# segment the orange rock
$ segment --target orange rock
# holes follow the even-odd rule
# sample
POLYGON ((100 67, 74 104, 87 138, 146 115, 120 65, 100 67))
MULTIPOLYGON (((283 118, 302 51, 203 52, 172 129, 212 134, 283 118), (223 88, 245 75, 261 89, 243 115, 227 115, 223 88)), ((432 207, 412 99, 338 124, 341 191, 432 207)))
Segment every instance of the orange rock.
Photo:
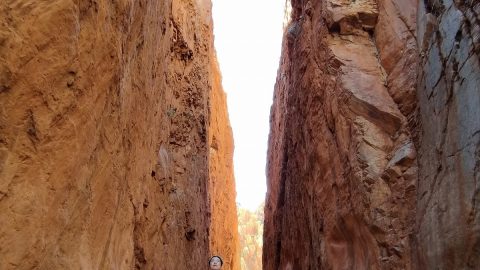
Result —
MULTIPOLYGON (((209 140, 210 147, 209 151, 210 201, 211 216, 210 235, 210 249, 212 254, 218 254, 223 258, 224 264, 223 269, 240 270, 240 258, 237 213, 235 198, 236 198, 235 185, 233 170, 233 154, 234 148, 232 130, 229 122, 226 97, 221 84, 221 75, 216 60, 212 62, 212 89, 210 93, 210 99, 211 109, 210 113, 209 140)), ((211 57, 215 60, 217 57, 211 57)))
MULTIPOLYGON (((193 1, 32 1, 0 1, 0 269, 194 269, 207 264, 211 243, 215 243, 219 234, 210 234, 210 227, 219 227, 225 217, 232 227, 226 228, 220 240, 225 241, 225 236, 236 238, 235 214, 218 211, 217 204, 211 206, 209 198, 215 200, 214 186, 226 189, 225 194, 234 194, 230 170, 218 171, 216 182, 211 186, 210 164, 211 134, 220 134, 226 141, 231 134, 224 122, 210 123, 210 111, 225 110, 225 99, 216 99, 210 108, 211 92, 221 93, 217 84, 212 31, 211 4, 209 0, 193 1)), ((231 243, 221 242, 219 249, 235 270, 236 247, 233 239, 231 243)), ((234 205, 235 198, 223 196, 221 205, 234 205)), ((228 142, 226 152, 218 158, 230 155, 228 142)))

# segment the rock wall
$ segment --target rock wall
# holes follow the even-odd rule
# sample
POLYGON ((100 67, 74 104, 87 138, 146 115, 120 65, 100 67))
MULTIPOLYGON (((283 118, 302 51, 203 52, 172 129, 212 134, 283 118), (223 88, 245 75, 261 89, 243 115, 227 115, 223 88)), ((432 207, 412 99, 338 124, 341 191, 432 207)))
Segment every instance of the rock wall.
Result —
POLYGON ((414 242, 415 201, 417 178, 416 148, 409 127, 416 125, 415 69, 416 61, 415 25, 416 9, 411 0, 397 1, 344 1, 340 0, 306 1, 291 1, 293 10, 291 21, 285 30, 282 56, 277 78, 271 115, 271 130, 268 155, 268 189, 266 201, 263 265, 267 269, 410 269, 414 242))
MULTIPOLYGON (((224 218, 209 201, 216 200, 214 186, 232 188, 231 171, 227 169, 217 172, 215 181, 209 174, 215 159, 210 153, 213 142, 209 139, 217 135, 228 138, 230 132, 224 122, 214 123, 209 118, 225 111, 224 99, 211 100, 211 95, 221 95, 215 67, 210 0, 122 1, 19 1, 5 0, 0 5, 0 269, 194 269, 207 263, 211 246, 218 234, 210 232, 210 222, 215 229, 224 218)), ((236 247, 222 241, 215 252, 228 251, 226 257, 234 269, 236 247)), ((236 227, 223 229, 235 238, 236 227)), ((231 152, 231 144, 226 144, 225 155, 231 152)), ((234 204, 234 197, 230 197, 227 206, 234 204)), ((232 214, 228 224, 235 224, 232 214)), ((225 160, 220 164, 231 164, 225 160)))
POLYGON ((211 255, 216 254, 221 256, 224 262, 223 269, 239 270, 241 268, 240 261, 240 245, 238 231, 237 211, 235 199, 236 197, 234 176, 233 169, 233 153, 234 149, 232 129, 230 125, 228 116, 226 96, 222 88, 220 72, 216 61, 212 61, 213 86, 210 95, 210 102, 212 103, 210 115, 209 151, 210 155, 210 206, 211 210, 210 243, 211 255))
POLYGON ((480 41, 480 4, 476 1, 356 0, 326 0, 320 1, 292 0, 292 18, 285 30, 282 56, 276 84, 272 109, 267 171, 268 187, 266 202, 263 264, 265 269, 477 269, 480 265, 480 216, 479 212, 480 124, 478 113, 480 102, 480 41))
POLYGON ((418 84, 418 95, 422 127, 419 131, 419 177, 417 211, 418 264, 420 269, 479 269, 480 263, 480 85, 480 2, 471 0, 463 1, 441 1, 420 1, 418 20, 418 45, 421 55, 420 74, 418 84))

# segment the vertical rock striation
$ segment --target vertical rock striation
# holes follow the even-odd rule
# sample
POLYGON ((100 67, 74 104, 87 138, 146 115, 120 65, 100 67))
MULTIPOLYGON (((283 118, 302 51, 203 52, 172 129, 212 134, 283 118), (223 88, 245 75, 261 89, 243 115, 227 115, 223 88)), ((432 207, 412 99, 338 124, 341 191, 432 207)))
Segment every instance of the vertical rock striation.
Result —
MULTIPOLYGON (((210 231, 210 222, 215 229, 223 224, 223 209, 232 209, 234 197, 224 196, 226 208, 217 207, 209 202, 217 195, 212 189, 219 185, 233 195, 231 160, 219 160, 231 155, 232 145, 225 113, 225 100, 214 96, 222 96, 214 55, 210 0, 122 1, 17 1, 7 0, 0 3, 0 269, 194 269, 206 263, 210 253, 210 246, 220 234, 210 231), (221 155, 216 158, 211 156, 212 138, 218 135, 228 141, 221 155), (209 173, 212 167, 227 164, 226 168, 215 173, 215 180, 209 173), (221 123, 211 117, 223 117, 221 123)), ((222 242, 215 251, 228 251, 226 258, 235 270, 236 246, 222 242)), ((236 227, 225 227, 223 232, 236 240, 236 227)), ((229 213, 229 224, 235 224, 235 213, 229 213)))
POLYGON ((285 31, 282 56, 276 84, 271 116, 271 128, 268 157, 268 190, 266 202, 263 264, 266 269, 477 269, 480 265, 480 177, 480 119, 478 115, 480 106, 480 4, 476 1, 356 0, 324 0, 320 1, 292 0, 292 19, 285 31))
POLYGON ((417 211, 418 263, 420 269, 479 269, 480 263, 480 85, 480 3, 476 1, 427 1, 420 1, 418 20, 418 44, 421 54, 421 64, 418 87, 421 127, 419 139, 419 177, 417 211))
POLYGON ((211 212, 210 241, 210 249, 212 254, 220 255, 224 262, 224 269, 240 270, 240 247, 238 231, 237 212, 235 200, 236 196, 233 169, 233 153, 234 147, 232 137, 233 137, 228 115, 226 97, 222 87, 219 68, 216 61, 212 61, 212 90, 210 94, 211 110, 210 115, 209 142, 210 160, 209 164, 210 170, 210 206, 211 212))
POLYGON ((340 0, 306 1, 292 1, 292 19, 285 32, 282 57, 278 74, 271 114, 271 128, 268 157, 268 189, 265 212, 264 255, 263 259, 264 269, 411 269, 417 171, 416 149, 409 126, 416 126, 415 69, 408 68, 416 64, 415 22, 416 10, 410 0, 398 1, 344 1, 340 0))

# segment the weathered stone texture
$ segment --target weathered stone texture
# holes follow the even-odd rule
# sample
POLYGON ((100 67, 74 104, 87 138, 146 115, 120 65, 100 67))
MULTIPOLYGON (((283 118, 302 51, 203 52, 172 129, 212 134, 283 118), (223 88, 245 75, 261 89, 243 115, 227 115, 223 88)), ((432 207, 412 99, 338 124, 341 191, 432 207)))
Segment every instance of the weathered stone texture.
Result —
POLYGON ((418 20, 418 44, 421 55, 421 61, 418 87, 421 127, 419 131, 419 177, 417 211, 418 264, 420 269, 479 269, 480 263, 480 76, 480 2, 471 0, 465 1, 429 1, 420 1, 418 20))
MULTIPOLYGON (((206 264, 210 253, 210 243, 216 241, 209 236, 210 221, 223 222, 217 211, 211 215, 210 154, 210 110, 225 109, 224 100, 209 102, 212 87, 221 96, 215 77, 212 26, 210 0, 121 1, 22 1, 4 0, 0 5, 0 269, 193 269, 206 264)), ((223 242, 216 251, 228 250, 227 261, 234 263, 235 248, 223 242)), ((224 169, 228 183, 224 188, 231 188, 231 171, 224 169)), ((220 135, 226 138, 231 134, 219 124, 220 135)), ((219 174, 216 181, 220 183, 225 179, 219 174)), ((235 204, 233 196, 227 205, 235 204)))
POLYGON ((285 31, 282 58, 278 74, 271 114, 271 128, 268 158, 268 190, 265 212, 265 241, 263 262, 266 269, 479 269, 480 265, 480 94, 480 5, 479 1, 421 0, 356 0, 326 0, 320 1, 292 0, 292 20, 285 31))
POLYGON ((271 128, 268 157, 268 190, 265 214, 264 253, 264 269, 409 269, 411 264, 412 234, 414 219, 417 172, 416 150, 409 131, 407 118, 415 115, 415 84, 407 80, 417 77, 415 70, 405 73, 397 71, 415 61, 416 44, 410 30, 384 34, 384 29, 396 29, 400 23, 404 29, 415 27, 413 22, 407 26, 400 16, 413 17, 416 11, 414 7, 401 9, 408 1, 398 1, 394 4, 388 1, 299 1, 292 1, 292 19, 285 32, 282 57, 276 85, 271 115, 271 128), (406 49, 406 54, 397 53, 395 49, 406 49), (396 42, 394 49, 388 45, 396 42))
POLYGON ((211 110, 210 114, 209 143, 210 146, 209 151, 210 201, 211 214, 210 237, 210 246, 211 254, 220 255, 224 262, 223 269, 229 269, 236 270, 240 269, 240 245, 238 231, 235 184, 233 170, 233 154, 234 148, 232 131, 229 120, 226 104, 226 96, 222 88, 220 72, 216 61, 212 61, 212 80, 213 86, 210 94, 211 110))

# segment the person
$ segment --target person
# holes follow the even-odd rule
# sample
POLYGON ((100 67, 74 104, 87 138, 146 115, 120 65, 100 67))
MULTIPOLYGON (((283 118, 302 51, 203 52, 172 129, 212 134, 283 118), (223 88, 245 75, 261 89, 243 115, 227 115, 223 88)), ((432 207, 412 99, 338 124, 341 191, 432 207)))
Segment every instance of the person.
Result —
POLYGON ((221 257, 217 255, 213 255, 209 260, 209 266, 211 270, 219 270, 221 269, 223 265, 223 261, 221 257))

